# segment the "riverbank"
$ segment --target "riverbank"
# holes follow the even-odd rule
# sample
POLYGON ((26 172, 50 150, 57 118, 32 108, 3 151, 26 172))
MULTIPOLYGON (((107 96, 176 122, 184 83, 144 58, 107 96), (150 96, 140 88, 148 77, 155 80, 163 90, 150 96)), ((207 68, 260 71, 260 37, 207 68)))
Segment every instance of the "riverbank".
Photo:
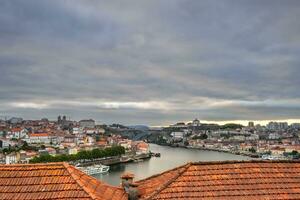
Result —
MULTIPOLYGON (((260 156, 258 154, 244 151, 240 151, 236 150, 236 151, 224 149, 211 148, 198 146, 193 146, 177 145, 163 145, 161 143, 160 146, 166 146, 174 148, 181 148, 192 149, 196 149, 204 151, 211 151, 220 152, 229 153, 235 155, 240 155, 249 157, 254 158, 259 158, 260 156)), ((158 145, 160 145, 159 144, 155 144, 158 145)))
POLYGON ((90 160, 86 160, 82 162, 72 163, 70 164, 86 167, 86 166, 95 165, 99 164, 106 165, 110 166, 124 163, 137 162, 146 160, 151 158, 151 153, 146 153, 144 154, 133 155, 117 156, 111 157, 99 159, 90 160))
POLYGON ((187 146, 184 148, 193 149, 197 149, 207 151, 212 151, 221 152, 228 153, 232 154, 237 155, 247 156, 253 158, 259 158, 259 155, 254 153, 248 152, 244 152, 228 150, 222 149, 211 148, 201 147, 187 146))
POLYGON ((151 152, 161 153, 161 157, 151 157, 151 159, 144 159, 143 162, 134 162, 117 164, 110 167, 110 171, 106 174, 95 175, 95 177, 113 185, 120 185, 120 177, 123 173, 128 172, 134 173, 136 181, 146 178, 153 175, 158 174, 163 172, 185 164, 190 162, 213 161, 236 160, 250 160, 251 158, 247 156, 236 155, 228 153, 213 151, 205 151, 196 149, 180 148, 174 148, 167 146, 163 146, 152 144, 150 144, 150 148, 151 152))

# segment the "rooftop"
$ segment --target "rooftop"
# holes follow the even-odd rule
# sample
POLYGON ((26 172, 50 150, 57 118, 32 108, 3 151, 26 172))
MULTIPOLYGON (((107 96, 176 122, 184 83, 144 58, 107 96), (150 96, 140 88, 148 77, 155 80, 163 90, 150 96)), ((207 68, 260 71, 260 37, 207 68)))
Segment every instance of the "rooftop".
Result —
MULTIPOLYGON (((220 199, 225 200, 246 199, 299 199, 300 193, 300 161, 270 161, 255 160, 251 161, 233 161, 211 162, 200 162, 190 163, 164 172, 136 182, 130 185, 136 186, 141 200, 195 199, 220 199)), ((46 164, 30 164, 0 165, 0 199, 25 199, 29 200, 41 199, 77 199, 86 200, 90 199, 101 200, 122 200, 129 199, 123 188, 108 185, 78 170, 74 167, 66 163, 48 163, 46 164)), ((133 177, 133 174, 124 174, 130 178, 133 177)))
POLYGON ((298 199, 300 195, 300 162, 286 161, 265 161, 255 160, 253 161, 236 161, 214 162, 208 162, 190 163, 137 182, 141 198, 146 200, 171 199, 231 199, 229 200, 238 199, 298 199))
POLYGON ((122 200, 127 199, 127 196, 122 188, 108 185, 78 170, 74 167, 66 163, 50 163, 46 164, 27 164, 5 165, 0 165, 0 198, 4 200, 7 199, 16 199, 29 200, 41 199, 39 200, 48 199, 73 199, 88 200, 92 199, 99 200, 122 200))

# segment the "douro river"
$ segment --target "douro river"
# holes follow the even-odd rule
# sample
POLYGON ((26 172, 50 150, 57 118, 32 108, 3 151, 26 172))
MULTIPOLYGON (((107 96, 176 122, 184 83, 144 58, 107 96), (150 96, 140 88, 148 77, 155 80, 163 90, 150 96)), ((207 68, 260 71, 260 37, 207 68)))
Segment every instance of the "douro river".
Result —
POLYGON ((150 176, 179 166, 187 163, 187 162, 210 161, 236 160, 247 160, 251 158, 243 156, 220 152, 208 151, 201 150, 180 148, 176 148, 151 144, 150 147, 151 151, 156 153, 157 152, 161 153, 161 157, 153 157, 149 159, 142 162, 134 163, 129 163, 111 166, 109 173, 105 174, 95 175, 95 177, 103 181, 112 185, 120 185, 120 176, 125 172, 130 172, 135 174, 135 180, 139 180, 150 176))

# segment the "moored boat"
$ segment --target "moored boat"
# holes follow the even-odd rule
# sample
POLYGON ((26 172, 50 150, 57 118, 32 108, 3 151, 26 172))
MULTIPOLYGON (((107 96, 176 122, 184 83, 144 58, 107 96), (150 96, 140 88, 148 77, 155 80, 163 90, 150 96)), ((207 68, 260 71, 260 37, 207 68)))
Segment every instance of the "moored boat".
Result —
POLYGON ((94 165, 86 167, 77 167, 77 169, 78 169, 89 175, 100 174, 108 172, 110 168, 109 166, 103 165, 99 164, 101 165, 94 165))

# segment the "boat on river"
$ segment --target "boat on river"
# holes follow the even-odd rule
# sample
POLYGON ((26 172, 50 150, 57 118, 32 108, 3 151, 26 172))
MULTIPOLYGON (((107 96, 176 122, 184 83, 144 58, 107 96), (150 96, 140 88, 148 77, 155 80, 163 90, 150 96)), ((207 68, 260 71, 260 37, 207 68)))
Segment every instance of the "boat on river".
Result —
POLYGON ((89 175, 100 174, 105 173, 109 171, 110 167, 105 165, 99 164, 100 165, 95 165, 84 167, 79 167, 77 166, 76 168, 89 175))

